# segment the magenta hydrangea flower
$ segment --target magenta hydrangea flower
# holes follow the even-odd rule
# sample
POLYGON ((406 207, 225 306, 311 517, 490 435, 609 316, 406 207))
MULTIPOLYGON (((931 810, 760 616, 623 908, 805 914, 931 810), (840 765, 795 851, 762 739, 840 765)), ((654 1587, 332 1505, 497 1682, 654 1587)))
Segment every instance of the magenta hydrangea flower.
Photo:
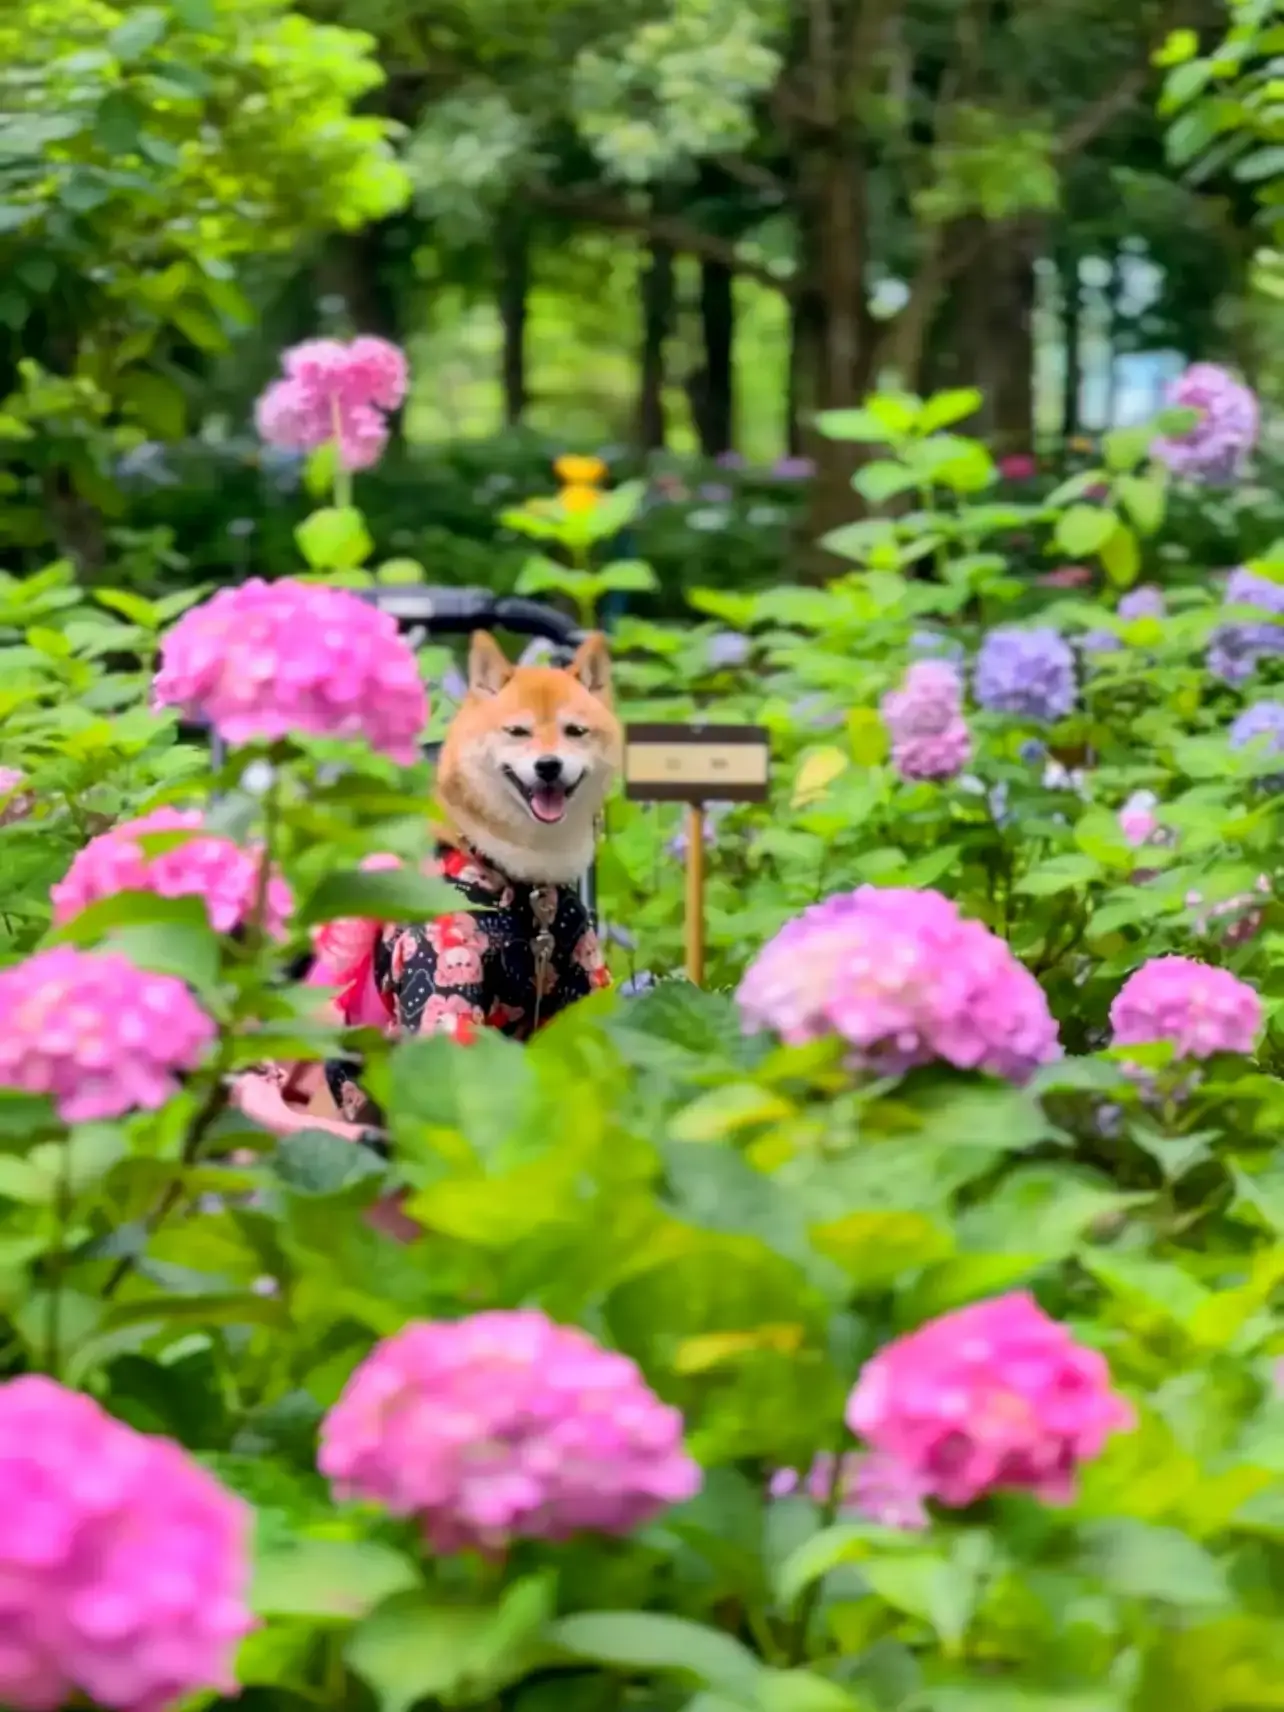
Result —
POLYGON ((997 1490, 1027 1490, 1046 1503, 1059 1504, 1073 1499, 1077 1467, 1099 1455, 1109 1436, 1136 1424, 1131 1406, 1112 1390, 1109 1369, 1100 1353, 1076 1344, 1065 1327, 1046 1316, 1028 1293, 1013 1293, 950 1312, 886 1346, 866 1364, 847 1403, 846 1420, 852 1432, 914 1474, 928 1493, 947 1506, 963 1507, 997 1490))
POLYGON ((163 639, 152 699, 155 707, 175 706, 188 718, 205 721, 233 746, 257 739, 274 740, 301 733, 338 738, 361 738, 394 760, 411 765, 418 757, 417 743, 428 718, 428 700, 413 650, 399 634, 395 619, 345 589, 284 579, 270 584, 258 579, 222 591, 185 614, 163 639))
POLYGON ((1056 1026, 1040 986, 1003 941, 979 923, 961 916, 956 905, 936 891, 863 887, 810 907, 769 941, 747 970, 737 994, 743 1026, 750 1031, 769 1029, 793 1045, 835 1033, 850 1043, 855 1067, 893 1074, 935 1060, 1017 1081, 1061 1055, 1056 1026))
POLYGON ((941 780, 954 777, 966 765, 972 754, 971 738, 962 713, 962 680, 956 667, 946 659, 919 659, 910 665, 900 685, 882 699, 881 712, 892 742, 892 763, 899 776, 907 780, 941 780))
POLYGON ((1128 978, 1111 1005, 1112 1045, 1125 1046, 1171 1041, 1177 1058, 1206 1058, 1221 1052, 1252 1054, 1263 1021, 1262 1004, 1255 990, 1228 971, 1186 957, 1171 955, 1148 960, 1128 978))
POLYGON ((381 338, 364 336, 347 343, 329 339, 309 340, 283 353, 284 377, 271 384, 256 403, 256 424, 262 439, 277 449, 306 453, 334 440, 343 467, 350 471, 372 467, 383 453, 389 434, 386 413, 398 409, 404 400, 408 384, 408 367, 403 351, 381 338))
POLYGON ((1167 405, 1198 411, 1198 420, 1183 435, 1156 439, 1151 452, 1176 475, 1201 483, 1225 483, 1233 480, 1256 443, 1260 427, 1260 409, 1253 391, 1220 366, 1209 363, 1195 363, 1167 389, 1167 405))
MULTIPOLYGON (((929 1494, 919 1474, 893 1458, 874 1451, 844 1455, 839 1477, 838 1508, 840 1514, 858 1515, 883 1527, 906 1531, 921 1531, 931 1524, 923 1499, 929 1494)), ((835 1460, 831 1452, 816 1456, 805 1478, 792 1469, 779 1470, 770 1483, 770 1495, 779 1499, 803 1490, 815 1503, 825 1504, 830 1498, 835 1460)))
MULTIPOLYGON (((76 856, 65 877, 51 889, 54 924, 64 923, 95 902, 126 892, 150 892, 162 897, 199 896, 205 900, 211 925, 218 933, 231 933, 250 918, 258 897, 261 857, 224 837, 204 832, 201 811, 162 807, 143 817, 115 827, 91 840, 76 856), (149 855, 144 841, 149 835, 191 833, 171 847, 149 855)), ((268 881, 266 929, 274 938, 282 937, 293 904, 289 889, 275 870, 268 881)))
POLYGON ((178 1090, 178 1075, 196 1069, 215 1037, 215 1026, 178 978, 141 970, 119 953, 84 951, 60 945, 0 971, 0 1087, 51 1097, 60 1117, 68 1124, 114 1118, 133 1110, 159 1108, 178 1090))
POLYGON ((161 1712, 196 1692, 233 1696, 238 1691, 233 1666, 238 1643, 256 1626, 248 1605, 252 1512, 171 1440, 143 1435, 108 1415, 96 1402, 41 1375, 28 1375, 0 1384, 0 1583, 4 1588, 0 1628, 0 1703, 19 1712, 52 1712, 80 1696, 93 1705, 128 1712, 161 1712))
POLYGON ((416 1516, 432 1549, 443 1554, 468 1549, 498 1551, 515 1538, 565 1539, 582 1530, 625 1534, 666 1507, 692 1497, 701 1484, 700 1470, 683 1449, 681 1416, 654 1397, 632 1360, 604 1349, 578 1328, 564 1327, 533 1311, 486 1311, 456 1322, 415 1322, 377 1346, 357 1369, 322 1426, 319 1466, 341 1496, 372 1500, 398 1516, 416 1516))

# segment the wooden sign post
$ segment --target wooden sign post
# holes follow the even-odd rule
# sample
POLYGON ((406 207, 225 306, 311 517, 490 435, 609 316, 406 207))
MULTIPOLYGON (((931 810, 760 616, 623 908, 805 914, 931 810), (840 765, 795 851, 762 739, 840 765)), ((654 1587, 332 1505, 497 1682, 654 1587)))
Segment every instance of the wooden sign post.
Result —
POLYGON ((768 799, 770 763, 769 733, 761 726, 640 724, 627 727, 624 770, 626 794, 631 800, 687 803, 686 898, 686 975, 695 985, 703 984, 705 968, 704 888, 705 884, 705 806, 710 802, 762 802, 768 799))

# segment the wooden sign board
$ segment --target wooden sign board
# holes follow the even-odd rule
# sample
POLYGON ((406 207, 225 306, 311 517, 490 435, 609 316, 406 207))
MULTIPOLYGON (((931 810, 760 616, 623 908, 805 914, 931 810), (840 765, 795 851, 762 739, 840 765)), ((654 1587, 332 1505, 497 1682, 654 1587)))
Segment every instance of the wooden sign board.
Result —
POLYGON ((637 724, 626 727, 624 776, 627 797, 640 801, 703 803, 712 801, 761 802, 768 799, 770 778, 769 732, 763 727, 714 724, 637 724))

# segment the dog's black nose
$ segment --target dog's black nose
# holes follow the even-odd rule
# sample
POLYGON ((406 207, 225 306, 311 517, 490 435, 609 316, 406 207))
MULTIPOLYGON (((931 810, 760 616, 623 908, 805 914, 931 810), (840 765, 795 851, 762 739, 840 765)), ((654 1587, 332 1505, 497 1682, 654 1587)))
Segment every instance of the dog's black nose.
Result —
POLYGON ((562 774, 562 760, 555 755, 546 755, 537 759, 534 764, 534 771, 537 778, 544 784, 552 784, 557 782, 562 774))

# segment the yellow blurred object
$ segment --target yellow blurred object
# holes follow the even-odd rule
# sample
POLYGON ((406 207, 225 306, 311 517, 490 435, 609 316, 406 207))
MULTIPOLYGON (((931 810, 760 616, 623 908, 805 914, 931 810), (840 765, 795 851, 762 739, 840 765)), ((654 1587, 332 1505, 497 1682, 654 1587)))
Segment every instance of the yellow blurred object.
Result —
POLYGON ((767 1324, 751 1330, 704 1334, 681 1341, 674 1352, 673 1371, 685 1376, 697 1374, 741 1357, 766 1351, 788 1355, 794 1354, 803 1344, 806 1328, 797 1324, 767 1324))
POLYGON ((814 752, 804 761, 796 779, 791 805, 796 808, 811 804, 825 797, 831 784, 846 771, 850 764, 848 756, 839 748, 829 747, 814 752))
POLYGON ((1091 438, 1084 436, 1076 436, 1070 440, 1069 446, 1072 451, 1083 454, 1092 454, 1095 449, 1094 443, 1091 438))
POLYGON ((603 481, 608 473, 606 464, 596 457, 569 454, 556 459, 553 466, 556 475, 565 487, 595 486, 603 481))
POLYGON ((569 514, 578 514, 590 511, 598 505, 602 496, 596 488, 582 483, 576 483, 564 486, 558 497, 564 511, 569 514))

